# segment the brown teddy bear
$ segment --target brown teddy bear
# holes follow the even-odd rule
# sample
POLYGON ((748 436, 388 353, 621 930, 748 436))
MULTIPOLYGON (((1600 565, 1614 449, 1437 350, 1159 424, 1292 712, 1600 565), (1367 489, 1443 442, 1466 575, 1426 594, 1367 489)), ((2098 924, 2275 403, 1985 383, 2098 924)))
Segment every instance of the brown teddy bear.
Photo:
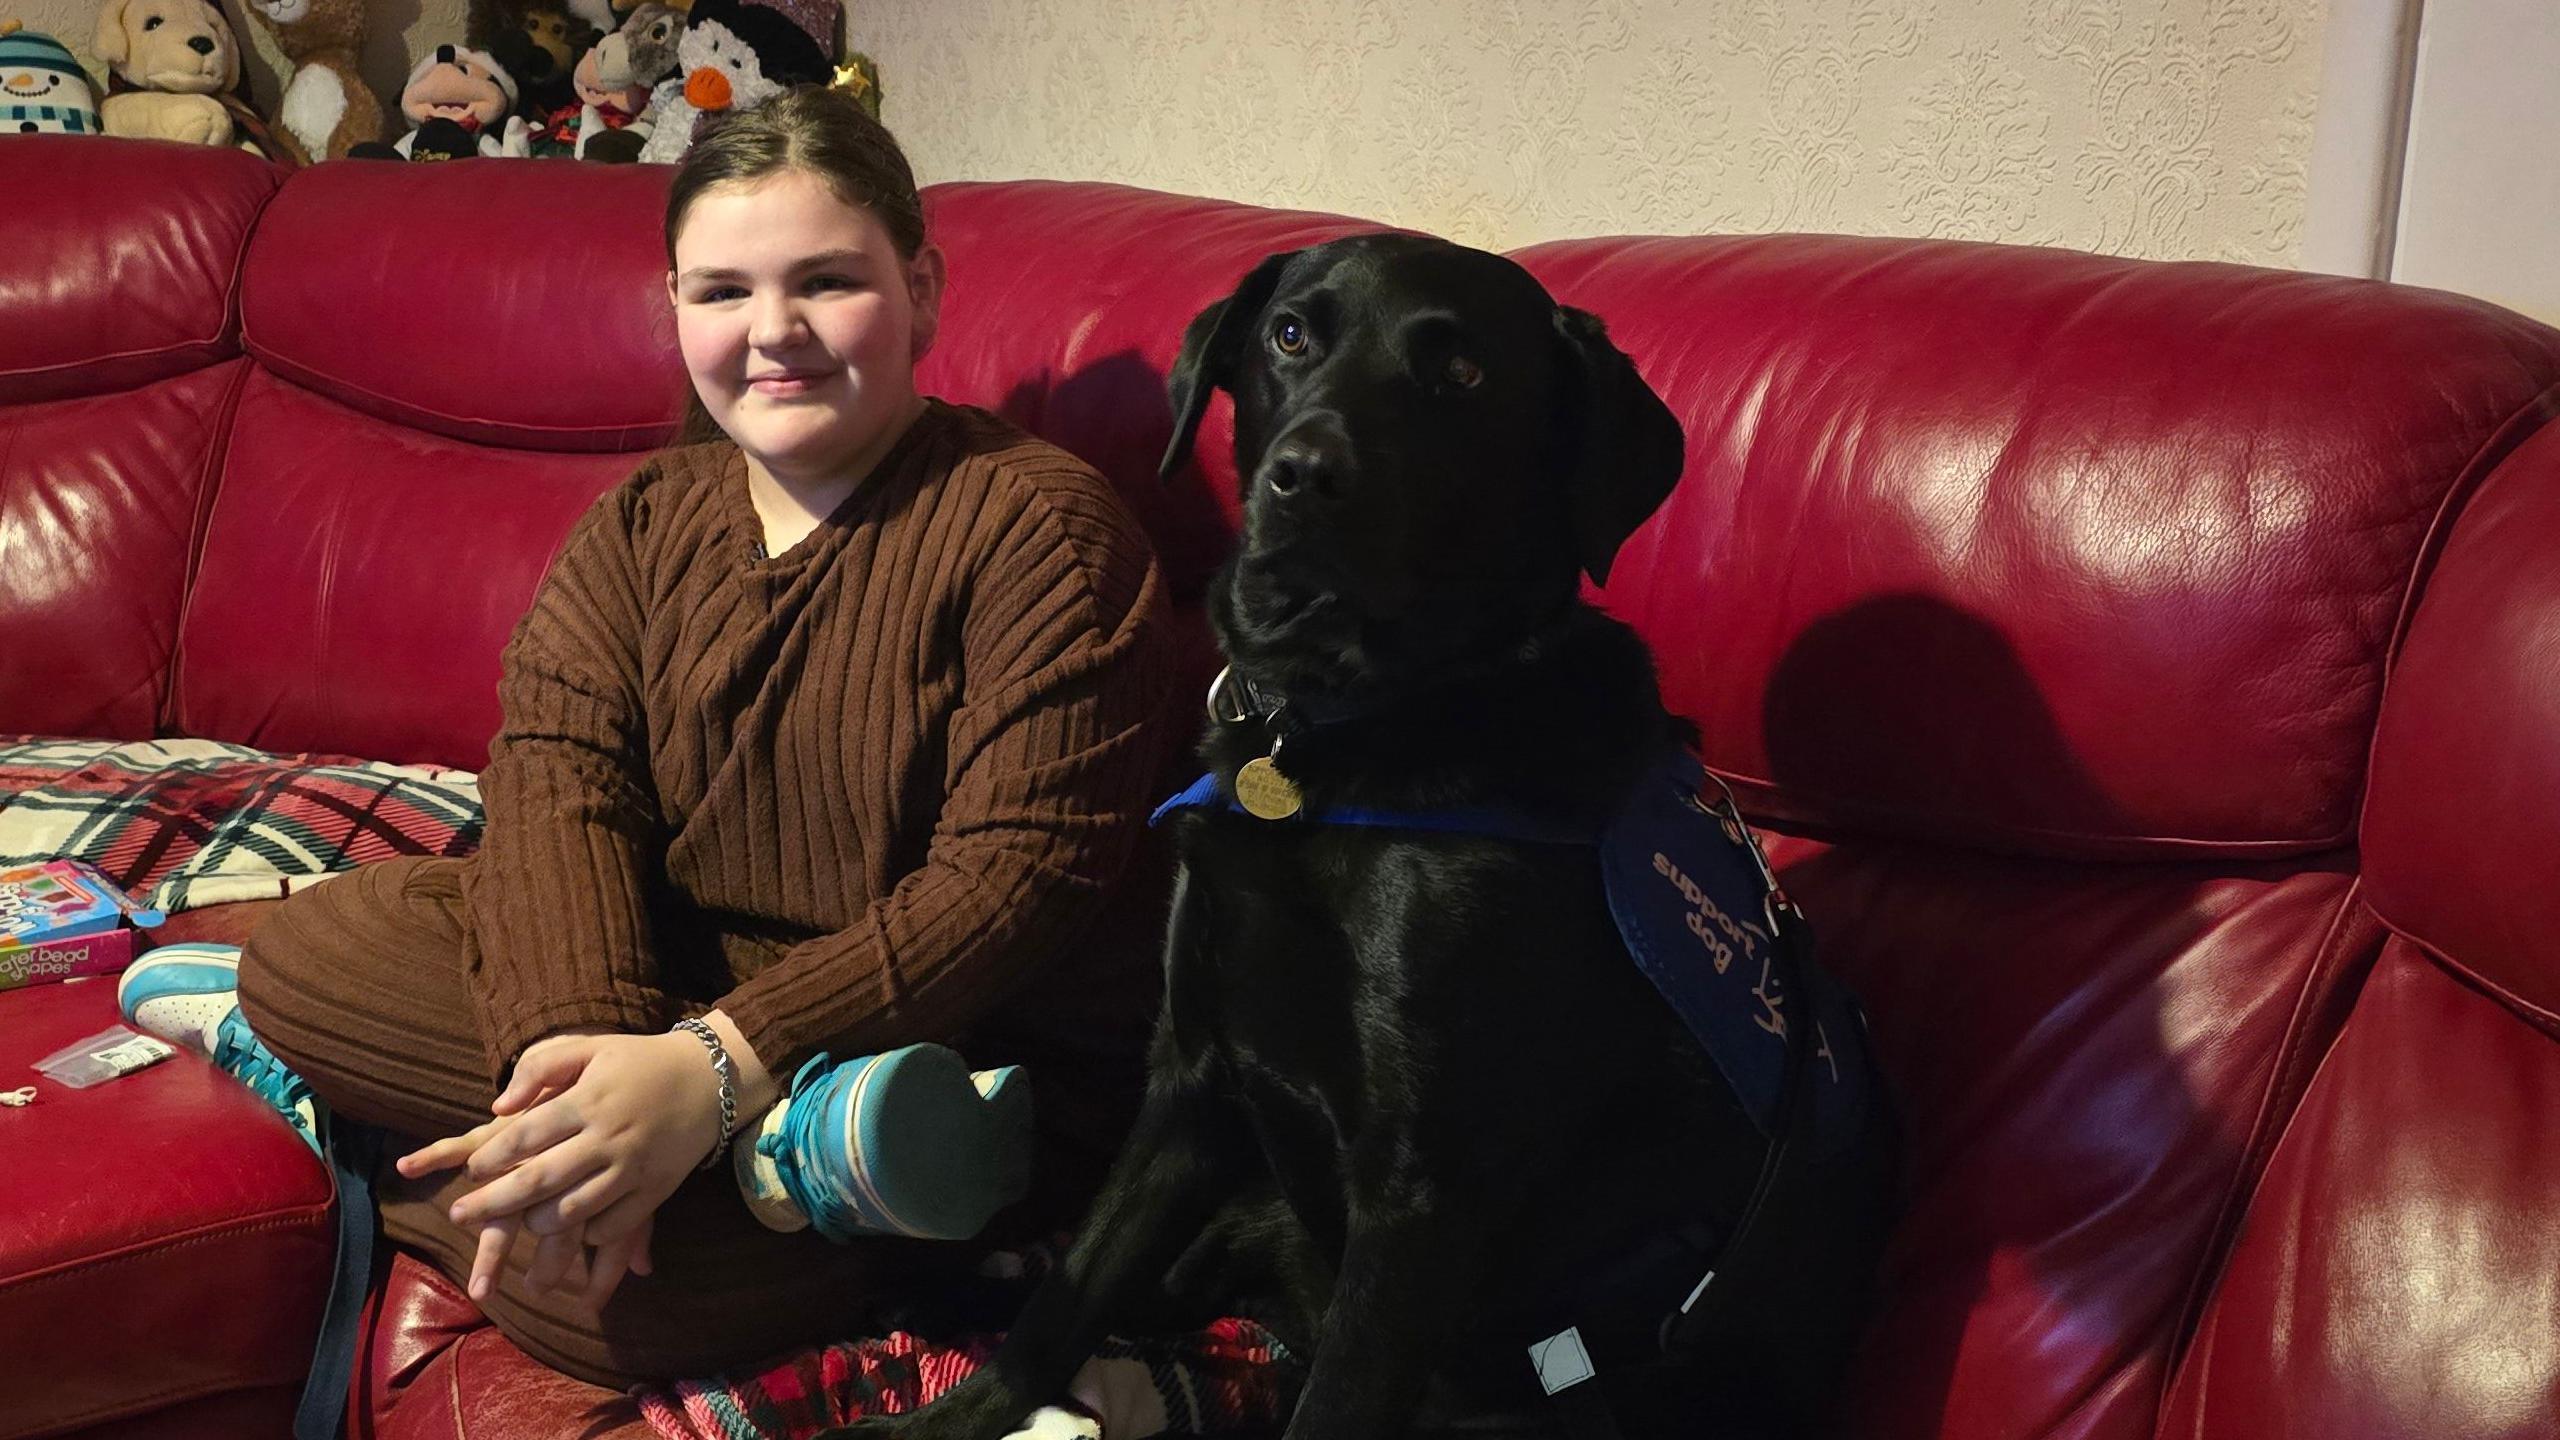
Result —
POLYGON ((385 129, 384 107, 362 79, 358 56, 365 33, 365 0, 241 0, 248 14, 272 33, 282 53, 294 66, 278 106, 277 127, 313 160, 342 158, 357 144, 379 140, 385 129))
POLYGON ((240 61, 237 41, 227 20, 209 0, 104 0, 93 36, 91 50, 110 69, 109 94, 101 108, 106 134, 221 146, 234 144, 279 161, 295 158, 239 95, 240 61))

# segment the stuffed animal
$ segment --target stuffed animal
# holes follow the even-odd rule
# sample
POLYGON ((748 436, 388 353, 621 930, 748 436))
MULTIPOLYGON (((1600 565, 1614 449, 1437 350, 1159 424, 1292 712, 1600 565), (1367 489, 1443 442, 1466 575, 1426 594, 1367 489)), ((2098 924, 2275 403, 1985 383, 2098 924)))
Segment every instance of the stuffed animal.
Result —
POLYGON ((480 157, 479 138, 454 120, 440 116, 432 116, 403 139, 410 147, 405 158, 414 164, 480 157))
POLYGON ((513 77, 521 93, 516 112, 539 125, 548 116, 577 102, 572 77, 575 60, 602 37, 599 31, 576 18, 556 0, 533 0, 491 9, 493 29, 486 42, 465 41, 488 54, 513 77))
POLYGON ((0 20, 0 135, 23 133, 103 134, 97 104, 88 77, 66 47, 48 35, 23 30, 21 20, 0 20))
POLYGON ((494 51, 499 36, 513 30, 527 30, 526 14, 538 10, 550 10, 571 22, 562 33, 560 63, 566 67, 577 47, 570 38, 581 28, 600 36, 620 27, 619 11, 630 8, 607 0, 468 0, 465 15, 464 44, 470 48, 494 51))
POLYGON ((582 58, 573 77, 578 105, 553 114, 535 131, 534 154, 562 154, 614 163, 637 160, 646 133, 629 128, 647 107, 654 86, 675 70, 677 43, 685 22, 681 13, 655 0, 643 0, 615 33, 606 36, 582 58))
POLYGON ((797 83, 825 84, 832 78, 835 30, 842 10, 836 0, 694 0, 678 50, 679 75, 661 84, 652 99, 651 132, 639 158, 650 163, 679 160, 696 138, 702 121, 754 108, 797 83))
POLYGON ((414 66, 401 94, 400 111, 413 128, 390 148, 399 158, 455 158, 448 152, 457 146, 449 132, 432 124, 445 121, 470 140, 467 152, 486 157, 523 157, 530 154, 530 124, 514 112, 519 93, 515 80, 489 54, 445 43, 436 47, 414 66), (430 147, 427 155, 417 153, 421 144, 430 147))
POLYGON ((381 139, 386 127, 383 105, 363 81, 358 56, 365 34, 365 0, 241 0, 247 13, 272 35, 284 56, 294 65, 279 103, 275 126, 311 160, 343 158, 357 144, 381 139))
POLYGON ((235 144, 270 159, 290 162, 295 158, 240 95, 239 47, 227 19, 209 0, 105 0, 90 48, 110 68, 109 93, 100 108, 107 134, 221 146, 235 144))
POLYGON ((853 52, 846 57, 846 63, 836 67, 829 88, 845 93, 854 99, 876 120, 881 118, 883 97, 878 68, 875 61, 867 53, 853 52))

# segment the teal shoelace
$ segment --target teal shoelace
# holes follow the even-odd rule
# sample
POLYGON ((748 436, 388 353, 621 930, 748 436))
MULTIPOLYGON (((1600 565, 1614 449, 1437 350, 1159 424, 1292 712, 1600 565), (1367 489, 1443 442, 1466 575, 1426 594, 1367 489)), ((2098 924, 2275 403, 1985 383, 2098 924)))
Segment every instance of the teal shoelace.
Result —
POLYGON ((790 1086, 790 1099, 780 1128, 756 1138, 756 1153, 772 1162, 785 1193, 824 1238, 842 1244, 852 1239, 863 1217, 845 1197, 839 1187, 821 1185, 802 1173, 802 1157, 816 1157, 827 1138, 822 1127, 826 1105, 802 1102, 804 1095, 831 1074, 830 1055, 820 1051, 798 1068, 790 1086))
POLYGON ((212 1057, 216 1065, 239 1079, 302 1130, 307 1128, 299 1107, 312 1097, 308 1084, 253 1035, 236 1009, 221 1024, 212 1057))

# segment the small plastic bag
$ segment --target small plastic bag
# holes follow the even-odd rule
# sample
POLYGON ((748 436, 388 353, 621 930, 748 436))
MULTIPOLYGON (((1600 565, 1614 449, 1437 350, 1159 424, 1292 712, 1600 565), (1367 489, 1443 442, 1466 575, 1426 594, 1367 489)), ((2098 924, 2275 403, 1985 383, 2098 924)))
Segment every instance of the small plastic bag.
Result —
POLYGON ((63 1048, 36 1063, 36 1070, 71 1088, 86 1088, 157 1063, 175 1053, 174 1045, 119 1025, 63 1048))

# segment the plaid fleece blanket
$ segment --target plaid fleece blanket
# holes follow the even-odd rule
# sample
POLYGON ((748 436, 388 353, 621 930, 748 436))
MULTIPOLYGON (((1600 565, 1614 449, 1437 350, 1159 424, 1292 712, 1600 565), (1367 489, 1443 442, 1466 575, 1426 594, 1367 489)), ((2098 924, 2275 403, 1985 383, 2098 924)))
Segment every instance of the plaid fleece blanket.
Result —
POLYGON ((468 772, 312 755, 279 755, 214 741, 187 739, 121 743, 0 736, 0 866, 60 857, 84 860, 151 907, 174 911, 237 900, 280 897, 364 862, 407 855, 458 856, 476 849, 484 825, 476 776, 468 772))
MULTIPOLYGON (((188 739, 119 743, 0 735, 0 866, 52 858, 83 859, 152 907, 168 911, 291 893, 361 863, 406 855, 458 856, 476 849, 484 826, 476 775, 315 755, 279 755, 212 741, 188 739)), ((634 1394, 647 1421, 668 1440, 798 1440, 860 1416, 908 1411, 937 1398, 991 1357, 1001 1336, 986 1334, 933 1343, 899 1330, 884 1337, 803 1349, 759 1374, 683 1382, 634 1394)), ((1200 1435, 1279 1429, 1298 1377, 1295 1362, 1269 1333, 1249 1320, 1227 1319, 1186 1337, 1104 1343, 1047 1417, 1070 1428, 1042 1433, 1137 1440, 1168 1433, 1200 1435)), ((1048 1258, 1044 1247, 1033 1247, 1026 1283, 1048 1258)))
MULTIPOLYGON (((668 1440, 803 1440, 823 1429, 868 1415, 904 1413, 939 1397, 991 1357, 1001 1337, 988 1334, 936 1345, 901 1331, 880 1339, 845 1342, 800 1351, 761 1374, 687 1382, 635 1392, 647 1423, 668 1440)), ((1046 1419, 1068 1423, 1025 1431, 1026 1435, 1135 1440, 1166 1434, 1202 1435, 1279 1429, 1298 1378, 1294 1360, 1265 1329, 1245 1319, 1225 1319, 1194 1335, 1147 1341, 1107 1340, 1046 1419)))

